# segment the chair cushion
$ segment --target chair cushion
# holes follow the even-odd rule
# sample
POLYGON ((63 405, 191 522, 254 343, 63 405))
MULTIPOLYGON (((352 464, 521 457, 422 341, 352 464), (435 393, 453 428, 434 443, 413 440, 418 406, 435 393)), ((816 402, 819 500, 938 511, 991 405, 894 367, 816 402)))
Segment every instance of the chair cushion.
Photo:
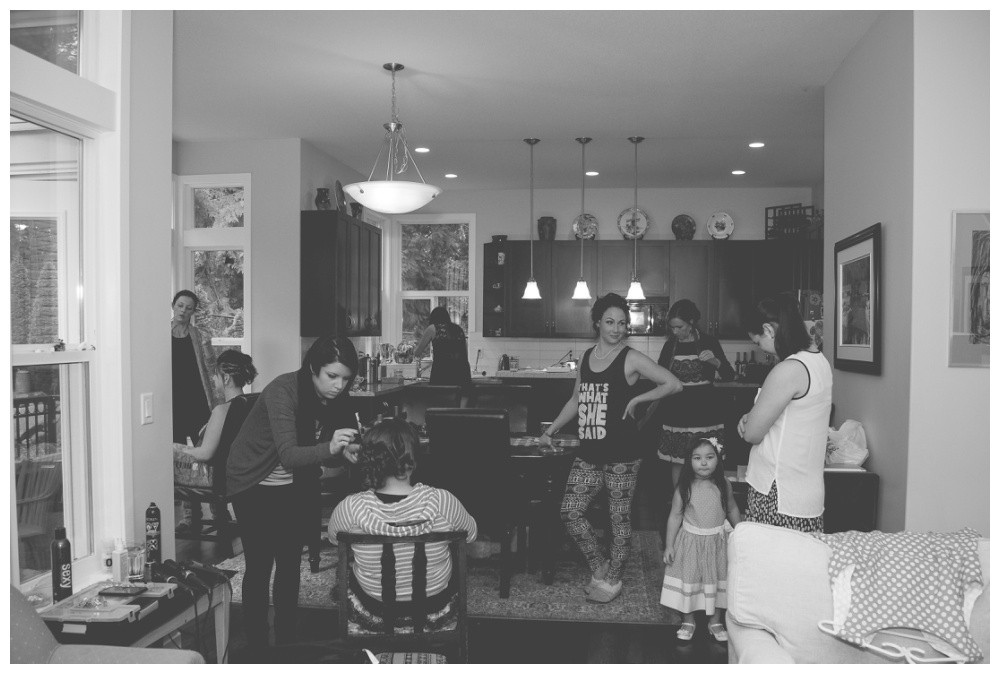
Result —
POLYGON ((378 664, 447 664, 447 660, 445 656, 437 653, 411 652, 387 652, 377 654, 378 664))
MULTIPOLYGON (((353 591, 348 591, 348 597, 350 605, 348 619, 348 636, 355 636, 385 634, 382 630, 383 622, 382 618, 368 610, 360 601, 353 591)), ((457 612, 457 595, 454 595, 444 608, 439 611, 428 614, 424 627, 424 633, 444 632, 458 630, 457 612)), ((414 622, 412 616, 397 616, 394 628, 394 635, 414 634, 414 622)))

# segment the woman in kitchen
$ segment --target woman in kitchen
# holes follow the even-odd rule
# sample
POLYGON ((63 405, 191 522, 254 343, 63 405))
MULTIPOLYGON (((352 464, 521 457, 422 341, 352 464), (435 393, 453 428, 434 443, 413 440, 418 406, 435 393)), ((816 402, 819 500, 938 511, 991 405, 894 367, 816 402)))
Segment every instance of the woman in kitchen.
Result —
POLYGON ((628 305, 620 295, 611 293, 598 299, 591 310, 591 318, 598 338, 596 345, 586 351, 581 361, 572 395, 551 425, 539 438, 539 446, 551 446, 553 435, 573 418, 578 419, 580 448, 570 470, 561 507, 561 516, 568 532, 585 557, 592 572, 592 578, 584 590, 590 602, 609 603, 621 593, 624 565, 629 553, 631 533, 631 511, 642 451, 639 441, 635 413, 637 406, 681 392, 683 386, 675 376, 643 354, 625 345, 628 332, 628 305), (602 489, 606 489, 611 523, 609 550, 605 556, 585 514, 590 504, 602 489), (657 385, 651 390, 636 396, 635 386, 641 375, 657 385))
POLYGON ((279 375, 264 388, 232 444, 226 467, 226 491, 239 521, 246 566, 242 584, 244 627, 252 657, 268 645, 268 612, 271 571, 275 569, 273 591, 275 642, 284 645, 295 640, 301 551, 312 534, 318 508, 320 464, 339 465, 357 460, 349 446, 359 434, 348 396, 358 365, 358 355, 349 339, 330 336, 317 339, 306 353, 300 370, 279 375))
MULTIPOLYGON (((662 429, 658 454, 661 461, 671 466, 670 475, 672 488, 677 485, 685 454, 689 452, 692 442, 698 438, 713 438, 724 443, 724 421, 712 387, 717 373, 722 381, 731 381, 736 375, 716 338, 701 331, 699 324, 701 313, 693 301, 681 298, 670 307, 666 319, 669 336, 659 355, 658 364, 676 376, 684 386, 683 393, 658 403, 656 416, 662 429)), ((671 499, 671 490, 664 490, 665 499, 660 507, 655 508, 655 520, 661 535, 665 532, 667 513, 671 499)), ((665 474, 657 483, 665 482, 665 474)))
POLYGON ((429 382, 434 385, 453 385, 466 386, 471 384, 471 374, 468 358, 467 338, 462 328, 453 322, 446 308, 439 305, 430 312, 429 324, 424 330, 414 351, 414 358, 418 360, 431 344, 433 360, 429 382))
POLYGON ((746 521, 763 523, 808 532, 823 532, 825 450, 832 397, 832 373, 829 363, 812 341, 802 319, 796 299, 787 292, 758 302, 743 323, 752 341, 766 352, 777 356, 780 362, 768 374, 751 410, 739 421, 738 430, 741 437, 752 445, 746 478, 748 485, 746 521))

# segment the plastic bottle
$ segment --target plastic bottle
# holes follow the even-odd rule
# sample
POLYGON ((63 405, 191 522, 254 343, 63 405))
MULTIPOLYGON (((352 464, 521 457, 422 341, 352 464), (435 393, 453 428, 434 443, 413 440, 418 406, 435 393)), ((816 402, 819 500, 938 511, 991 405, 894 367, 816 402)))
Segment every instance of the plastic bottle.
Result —
POLYGON ((124 546, 122 539, 115 539, 115 548, 112 553, 112 581, 117 584, 124 585, 128 585, 129 568, 128 557, 128 553, 124 546))
POLYGON ((743 379, 743 364, 740 352, 737 352, 736 361, 735 359, 734 367, 735 375, 737 379, 743 379))
POLYGON ((54 534, 54 539, 51 545, 52 571, 52 588, 53 604, 73 595, 72 580, 72 563, 71 546, 66 536, 66 527, 56 527, 54 534))
POLYGON ((145 527, 146 559, 157 563, 161 562, 161 514, 159 509, 154 502, 151 502, 145 513, 145 527))
POLYGON ((112 573, 112 555, 114 547, 114 540, 107 538, 102 541, 102 569, 105 573, 110 574, 112 573))

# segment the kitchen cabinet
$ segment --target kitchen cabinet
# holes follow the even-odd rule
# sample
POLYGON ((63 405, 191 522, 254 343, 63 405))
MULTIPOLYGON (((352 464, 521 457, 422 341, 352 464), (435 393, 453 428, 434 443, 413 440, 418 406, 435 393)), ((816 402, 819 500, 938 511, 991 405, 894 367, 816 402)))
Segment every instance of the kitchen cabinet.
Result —
POLYGON ((634 265, 639 271, 639 277, 645 296, 670 296, 670 281, 669 272, 670 262, 669 241, 658 240, 656 241, 639 241, 635 249, 632 241, 599 242, 598 265, 599 269, 598 296, 613 292, 626 297, 632 278, 634 265))
POLYGON ((343 213, 335 211, 302 211, 300 219, 300 334, 306 338, 334 334, 342 336, 362 336, 381 335, 381 233, 379 229, 343 213))
MULTIPOLYGON (((593 336, 589 315, 592 300, 573 300, 572 295, 580 273, 581 248, 579 241, 534 242, 534 274, 542 300, 525 300, 521 298, 531 272, 531 248, 528 241, 506 241, 505 279, 507 306, 507 336, 516 337, 569 338, 589 338, 593 336)), ((593 242, 585 241, 583 249, 584 277, 592 291, 597 287, 597 249, 593 242)), ((484 306, 484 315, 489 309, 484 306)))

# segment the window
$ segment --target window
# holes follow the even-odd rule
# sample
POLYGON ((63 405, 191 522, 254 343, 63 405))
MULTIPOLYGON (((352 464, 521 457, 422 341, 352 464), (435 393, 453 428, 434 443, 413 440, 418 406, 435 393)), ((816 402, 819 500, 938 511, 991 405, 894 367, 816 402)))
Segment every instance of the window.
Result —
POLYGON ((249 307, 250 217, 250 176, 246 174, 205 176, 182 176, 178 178, 175 272, 175 290, 190 289, 199 297, 199 306, 194 319, 195 325, 210 336, 213 349, 217 355, 228 348, 250 353, 249 307))
POLYGON ((94 351, 83 347, 87 313, 82 290, 85 282, 82 235, 80 170, 84 143, 79 139, 13 116, 10 120, 10 226, 11 324, 13 400, 12 462, 15 481, 18 583, 46 575, 51 568, 49 547, 55 527, 66 526, 76 559, 93 553, 93 502, 91 490, 89 429, 90 411, 90 373, 94 351))
POLYGON ((10 44, 69 71, 79 75, 80 27, 80 12, 68 10, 10 10, 10 44))
POLYGON ((447 308, 453 322, 461 326, 467 335, 474 328, 474 305, 471 280, 474 276, 473 266, 475 257, 469 247, 474 235, 474 216, 443 215, 439 216, 404 216, 399 219, 399 278, 390 280, 390 287, 395 286, 400 289, 400 301, 398 319, 402 339, 416 339, 428 323, 429 314, 433 308, 440 306, 447 308))

